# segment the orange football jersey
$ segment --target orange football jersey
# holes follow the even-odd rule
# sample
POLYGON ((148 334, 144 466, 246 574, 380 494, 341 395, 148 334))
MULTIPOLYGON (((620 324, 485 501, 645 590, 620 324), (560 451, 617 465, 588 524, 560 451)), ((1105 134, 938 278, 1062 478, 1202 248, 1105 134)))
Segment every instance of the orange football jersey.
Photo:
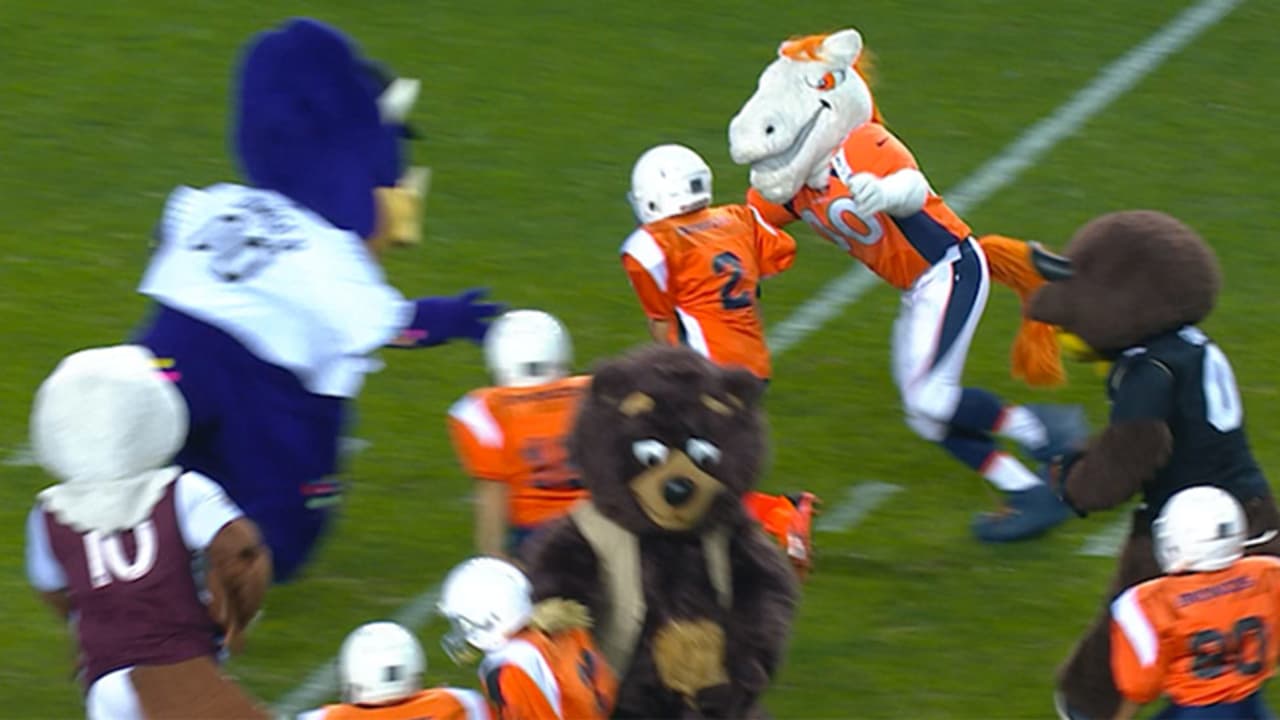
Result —
POLYGON ((673 322, 669 342, 687 345, 718 364, 742 366, 764 379, 770 376, 771 365, 757 300, 760 280, 788 269, 795 259, 796 242, 789 234, 770 225, 755 211, 746 205, 726 205, 705 209, 642 225, 629 236, 621 248, 622 262, 645 313, 651 318, 673 322))
POLYGON ((482 695, 474 691, 440 687, 423 690, 410 699, 395 704, 380 706, 362 706, 350 704, 330 705, 313 712, 299 716, 301 720, 490 720, 489 709, 482 695))
POLYGON ((588 631, 578 628, 553 635, 531 630, 522 631, 504 647, 486 656, 480 667, 480 676, 494 714, 500 720, 602 720, 608 717, 616 697, 617 681, 603 656, 598 651, 588 631))
POLYGON ((541 524, 567 513, 573 504, 587 496, 576 470, 569 461, 566 443, 579 402, 590 383, 590 376, 575 376, 531 387, 488 387, 468 393, 449 410, 448 426, 459 461, 471 477, 509 484, 510 524, 517 527, 529 527, 541 524))
MULTIPOLYGON (((922 210, 908 217, 894 218, 882 212, 870 217, 860 216, 847 188, 833 168, 824 191, 805 186, 788 202, 780 206, 769 202, 753 189, 748 192, 748 204, 758 209, 766 220, 780 227, 802 218, 820 235, 841 247, 894 287, 905 291, 929 267, 941 260, 948 250, 971 235, 971 230, 945 203, 941 197, 930 190, 922 210)), ((850 133, 832 161, 833 166, 846 168, 850 174, 867 172, 880 178, 906 168, 919 169, 914 157, 901 141, 879 123, 868 122, 850 133)))
POLYGON ((1112 669, 1119 691, 1138 704, 1154 700, 1163 692, 1177 705, 1198 706, 1242 700, 1257 691, 1274 672, 1280 640, 1275 634, 1280 625, 1280 558, 1251 555, 1220 571, 1163 576, 1127 589, 1112 603, 1112 669))

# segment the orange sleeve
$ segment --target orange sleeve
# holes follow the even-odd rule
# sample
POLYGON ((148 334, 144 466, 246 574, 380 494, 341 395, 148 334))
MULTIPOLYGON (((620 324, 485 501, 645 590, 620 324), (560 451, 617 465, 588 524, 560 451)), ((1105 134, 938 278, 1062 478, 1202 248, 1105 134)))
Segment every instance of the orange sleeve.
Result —
POLYGON ((450 409, 447 422, 450 436, 458 461, 468 475, 473 478, 501 482, 507 481, 511 473, 504 460, 501 430, 490 413, 482 396, 472 393, 460 400, 450 409))
POLYGON ((750 188, 747 193, 746 200, 748 206, 760 213, 766 222, 778 228, 783 227, 800 218, 784 205, 773 203, 767 200, 754 188, 750 188))
POLYGON ((843 143, 840 151, 833 160, 838 172, 841 164, 846 164, 850 173, 869 172, 879 177, 883 177, 903 169, 919 169, 915 159, 911 153, 901 141, 880 124, 868 123, 850 134, 843 143))
POLYGON ((1154 594, 1154 588, 1149 582, 1124 591, 1111 605, 1111 664, 1113 677, 1121 694, 1131 701, 1142 704, 1155 700, 1164 688, 1171 651, 1165 644, 1157 624, 1153 619, 1146 600, 1154 594))
POLYGON ((754 236, 759 262, 761 277, 768 277, 783 272, 791 267, 795 259, 797 248, 795 239, 787 232, 776 227, 771 223, 755 208, 751 207, 751 218, 754 229, 754 236))
POLYGON ((671 319, 674 315, 674 305, 669 294, 661 289, 648 271, 634 258, 630 255, 622 255, 622 262, 634 291, 646 315, 651 318, 660 320, 671 319))
POLYGON ((534 681, 521 668, 511 665, 501 665, 491 671, 485 679, 485 692, 497 720, 559 720, 559 716, 534 681))

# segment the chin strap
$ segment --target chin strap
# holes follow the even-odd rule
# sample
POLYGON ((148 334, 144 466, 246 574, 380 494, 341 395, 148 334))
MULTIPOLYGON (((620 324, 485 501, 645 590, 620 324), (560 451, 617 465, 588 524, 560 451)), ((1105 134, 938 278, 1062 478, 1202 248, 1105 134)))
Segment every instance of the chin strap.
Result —
POLYGON ((406 171, 395 187, 374 188, 377 214, 376 232, 368 239, 369 248, 377 255, 389 248, 420 244, 422 237, 422 219, 425 200, 430 188, 431 170, 426 167, 413 167, 406 171))

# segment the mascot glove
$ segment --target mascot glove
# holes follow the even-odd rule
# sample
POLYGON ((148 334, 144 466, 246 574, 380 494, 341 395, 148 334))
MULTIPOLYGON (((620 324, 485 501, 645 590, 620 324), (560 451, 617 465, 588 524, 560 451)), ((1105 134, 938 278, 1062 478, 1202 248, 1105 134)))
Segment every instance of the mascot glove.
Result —
POLYGON ((869 172, 841 173, 841 180, 845 185, 854 201, 859 215, 866 218, 882 212, 897 217, 905 217, 920 211, 927 200, 929 189, 928 183, 921 172, 912 168, 906 168, 881 178, 869 172))
POLYGON ((505 305, 477 301, 487 293, 487 289, 475 288, 456 296, 427 297, 414 300, 415 310, 413 320, 389 346, 407 348, 429 347, 439 345, 456 338, 466 338, 478 344, 482 342, 488 329, 488 321, 504 310, 505 305))
POLYGON ((888 206, 888 199, 885 192, 882 181, 879 177, 867 172, 861 172, 853 175, 844 181, 852 198, 855 202, 859 215, 869 217, 886 210, 888 206))

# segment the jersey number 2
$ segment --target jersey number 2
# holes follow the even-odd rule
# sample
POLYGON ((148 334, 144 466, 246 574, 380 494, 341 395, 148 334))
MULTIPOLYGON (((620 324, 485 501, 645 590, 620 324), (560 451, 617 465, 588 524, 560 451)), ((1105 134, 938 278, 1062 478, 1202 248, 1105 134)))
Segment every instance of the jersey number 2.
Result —
POLYGON ((750 292, 738 288, 744 272, 741 260, 734 253, 726 251, 714 256, 712 267, 714 274, 719 275, 729 272, 729 278, 720 289, 720 295, 723 308, 727 310, 735 310, 752 306, 752 301, 750 292))

